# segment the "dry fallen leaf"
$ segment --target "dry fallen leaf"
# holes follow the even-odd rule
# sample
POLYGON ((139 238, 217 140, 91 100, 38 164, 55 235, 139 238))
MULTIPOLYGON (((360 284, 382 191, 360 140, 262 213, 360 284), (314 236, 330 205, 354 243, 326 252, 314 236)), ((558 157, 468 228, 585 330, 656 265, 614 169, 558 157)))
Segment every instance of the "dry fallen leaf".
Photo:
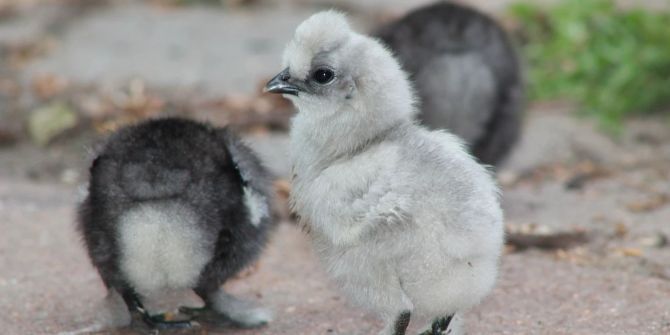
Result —
POLYGON ((496 174, 498 183, 502 186, 505 187, 510 187, 515 185, 520 179, 520 175, 517 173, 513 171, 512 171, 505 170, 501 171, 496 174))
POLYGON ((68 83, 66 79, 62 77, 58 76, 54 74, 41 74, 36 76, 32 79, 31 86, 32 90, 39 98, 43 99, 47 99, 55 96, 61 93, 67 89, 68 83))
POLYGON ((288 129, 290 119, 293 114, 293 110, 290 104, 284 99, 266 94, 250 95, 252 96, 236 94, 237 95, 229 95, 222 98, 203 102, 195 107, 195 109, 215 110, 218 118, 223 118, 224 124, 232 124, 240 128, 247 129, 255 129, 257 132, 259 128, 272 129, 280 129, 284 130, 288 129))
POLYGON ((589 254, 589 253, 585 248, 581 247, 577 247, 569 250, 563 249, 559 249, 553 254, 556 260, 569 262, 575 264, 582 264, 580 265, 588 264, 592 259, 589 254))
POLYGON ((657 209, 661 207, 670 202, 670 196, 667 194, 656 194, 647 199, 635 201, 627 204, 626 206, 628 210, 634 213, 640 213, 652 211, 657 209))
POLYGON ((113 109, 109 104, 105 103, 102 98, 94 94, 86 94, 75 100, 76 105, 77 103, 78 108, 84 116, 93 120, 100 120, 104 118, 113 114, 113 109))
POLYGON ((43 38, 36 41, 32 41, 14 44, 6 46, 6 62, 12 69, 19 69, 25 66, 36 58, 46 54, 56 46, 56 41, 53 39, 47 38, 43 38))
POLYGON ((130 82, 127 94, 124 96, 126 100, 117 101, 119 108, 132 115, 141 118, 145 118, 156 115, 164 106, 163 100, 158 97, 151 95, 148 93, 144 82, 140 79, 135 79, 130 82))
POLYGON ((631 257, 641 257, 643 254, 642 250, 638 248, 626 247, 622 248, 617 249, 617 252, 624 256, 631 257))
POLYGON ((628 228, 624 223, 620 222, 617 222, 615 226, 615 236, 619 238, 621 238, 625 237, 628 233, 629 232, 628 228))
POLYGON ((572 174, 564 184, 567 189, 581 189, 589 182, 601 178, 609 176, 611 172, 605 168, 590 161, 580 162, 574 169, 574 173, 573 171, 572 174))
POLYGON ((108 134, 116 131, 122 127, 126 126, 135 122, 136 118, 125 116, 120 116, 111 120, 97 121, 93 122, 93 126, 96 132, 103 134, 108 134))

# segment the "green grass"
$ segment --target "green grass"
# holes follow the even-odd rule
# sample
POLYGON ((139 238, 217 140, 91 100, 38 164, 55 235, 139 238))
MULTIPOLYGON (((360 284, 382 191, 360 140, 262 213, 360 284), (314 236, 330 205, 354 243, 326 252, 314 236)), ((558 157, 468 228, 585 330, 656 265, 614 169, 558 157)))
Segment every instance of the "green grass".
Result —
POLYGON ((521 24, 521 34, 526 61, 530 68, 528 72, 530 98, 537 100, 565 98, 575 101, 585 114, 595 116, 603 127, 614 132, 620 130, 622 119, 627 115, 638 113, 649 113, 670 106, 670 12, 654 12, 637 9, 624 11, 617 9, 610 0, 565 0, 554 7, 543 8, 527 3, 517 3, 510 8, 512 16, 521 24))

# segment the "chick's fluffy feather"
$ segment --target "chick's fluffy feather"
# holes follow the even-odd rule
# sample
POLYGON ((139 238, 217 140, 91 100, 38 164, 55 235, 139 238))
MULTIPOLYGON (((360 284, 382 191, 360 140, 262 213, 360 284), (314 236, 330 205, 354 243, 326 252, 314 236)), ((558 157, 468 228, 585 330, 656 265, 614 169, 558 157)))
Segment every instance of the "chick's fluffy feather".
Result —
POLYGON ((314 58, 325 57, 341 73, 342 78, 351 77, 356 86, 351 99, 338 95, 337 80, 322 94, 301 94, 290 98, 300 110, 292 122, 291 141, 294 174, 292 198, 293 208, 309 226, 315 247, 330 274, 353 300, 378 312, 387 320, 387 332, 391 327, 390 321, 402 311, 412 311, 429 317, 444 316, 465 310, 479 302, 491 289, 495 281, 502 242, 502 214, 498 201, 497 189, 488 171, 469 155, 458 138, 445 132, 431 132, 413 123, 414 96, 407 77, 389 51, 375 40, 351 31, 343 16, 335 12, 322 12, 305 21, 298 29, 283 58, 294 76, 300 75, 303 70, 293 72, 293 68, 312 69, 314 58), (339 35, 346 31, 348 36, 334 40, 320 34, 324 22, 339 35))

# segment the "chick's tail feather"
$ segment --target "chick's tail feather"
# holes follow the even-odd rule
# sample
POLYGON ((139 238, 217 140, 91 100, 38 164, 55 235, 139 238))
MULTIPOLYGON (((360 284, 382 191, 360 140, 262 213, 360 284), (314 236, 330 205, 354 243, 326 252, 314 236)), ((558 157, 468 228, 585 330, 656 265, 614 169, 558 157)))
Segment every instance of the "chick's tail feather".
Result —
POLYGON ((178 168, 167 168, 157 163, 151 162, 145 162, 141 163, 127 163, 122 169, 121 182, 124 190, 131 196, 137 199, 142 200, 164 198, 172 197, 184 192, 191 180, 191 174, 189 170, 178 168))

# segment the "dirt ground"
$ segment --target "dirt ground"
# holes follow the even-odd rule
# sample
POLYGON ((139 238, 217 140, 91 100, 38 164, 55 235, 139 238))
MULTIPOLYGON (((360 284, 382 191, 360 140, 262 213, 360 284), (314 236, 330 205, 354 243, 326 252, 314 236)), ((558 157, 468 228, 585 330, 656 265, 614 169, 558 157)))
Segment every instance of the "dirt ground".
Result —
MULTIPOLYGON (((332 4, 346 9, 355 6, 352 16, 359 26, 368 28, 387 14, 411 7, 411 1, 373 2, 357 7, 346 1, 286 1, 240 8, 177 7, 122 1, 73 9, 62 0, 37 6, 29 0, 0 19, 0 50, 5 57, 0 64, 0 256, 0 324, 2 334, 52 334, 83 333, 96 322, 105 290, 89 261, 74 228, 74 213, 91 148, 105 135, 94 126, 110 121, 83 107, 82 96, 117 96, 135 77, 165 102, 154 109, 172 108, 181 100, 209 100, 253 95, 258 84, 278 69, 280 51, 295 25, 314 10, 332 4), (29 110, 59 98, 84 111, 80 125, 45 147, 35 145, 22 130, 29 110), (34 80, 47 74, 66 79, 68 88, 45 96, 34 80)), ((514 242, 504 255, 497 289, 479 306, 465 316, 468 334, 670 334, 670 123, 666 117, 628 120, 621 135, 615 138, 601 133, 590 120, 577 116, 568 104, 531 105, 526 116, 523 137, 507 163, 498 172, 507 224, 514 242), (562 233, 574 244, 545 249, 525 246, 527 236, 550 238, 562 233)), ((217 329, 206 327, 182 334, 334 334, 361 335, 376 334, 381 325, 374 316, 348 303, 330 283, 312 253, 308 238, 288 220, 282 223, 256 269, 249 274, 226 284, 230 291, 272 308, 276 319, 267 327, 255 330, 217 329)), ((250 127, 244 135, 280 179, 288 175, 286 131, 250 127)), ((172 308, 180 302, 199 303, 191 294, 173 294, 156 300, 155 308, 172 308)), ((215 110, 192 115, 218 124, 225 121, 215 110)), ((478 2, 474 4, 494 12, 505 2, 478 2)), ((133 334, 131 329, 97 331, 101 333, 133 334)))

